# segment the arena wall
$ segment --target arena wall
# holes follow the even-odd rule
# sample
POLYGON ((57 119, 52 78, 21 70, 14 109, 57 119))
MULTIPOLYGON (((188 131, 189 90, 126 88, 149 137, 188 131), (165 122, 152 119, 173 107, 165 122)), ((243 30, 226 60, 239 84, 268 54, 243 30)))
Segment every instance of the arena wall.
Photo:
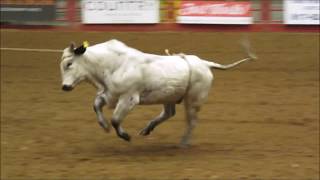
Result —
MULTIPOLYGON (((1 20, 1 28, 12 28, 35 29, 69 30, 76 31, 82 30, 93 31, 230 31, 273 32, 319 32, 319 25, 288 25, 284 23, 284 1, 256 0, 248 0, 243 2, 251 2, 251 7, 250 11, 253 18, 253 23, 246 25, 212 24, 181 24, 177 23, 177 13, 179 9, 179 3, 183 0, 160 0, 160 22, 155 24, 88 24, 83 24, 81 20, 82 13, 81 12, 81 1, 75 0, 71 0, 67 1, 63 0, 57 0, 55 1, 50 1, 50 3, 54 2, 56 9, 56 19, 52 21, 36 22, 38 21, 8 22, 1 20)), ((3 1, 0 3, 8 2, 12 2, 10 1, 3 1)), ((221 0, 217 2, 223 1, 228 2, 227 0, 221 0)), ((238 1, 237 2, 241 2, 242 0, 238 1)))

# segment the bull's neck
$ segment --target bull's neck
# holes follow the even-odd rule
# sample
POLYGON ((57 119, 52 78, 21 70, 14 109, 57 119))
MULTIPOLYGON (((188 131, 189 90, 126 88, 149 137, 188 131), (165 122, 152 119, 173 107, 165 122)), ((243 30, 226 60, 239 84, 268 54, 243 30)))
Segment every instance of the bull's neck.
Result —
POLYGON ((91 56, 86 58, 86 65, 88 73, 88 81, 95 86, 98 90, 99 91, 106 91, 108 88, 107 82, 104 80, 111 76, 114 71, 121 65, 121 60, 115 59, 109 59, 107 60, 102 57, 96 56, 91 56))

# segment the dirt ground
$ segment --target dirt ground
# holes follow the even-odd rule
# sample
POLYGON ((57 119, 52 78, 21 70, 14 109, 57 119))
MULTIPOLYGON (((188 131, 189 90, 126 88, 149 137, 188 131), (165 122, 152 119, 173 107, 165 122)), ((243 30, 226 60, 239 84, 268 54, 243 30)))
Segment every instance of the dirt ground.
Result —
MULTIPOLYGON (((215 81, 207 103, 202 108, 190 149, 177 147, 185 126, 183 107, 178 106, 177 115, 160 126, 149 137, 140 137, 138 133, 148 121, 160 113, 162 106, 137 106, 124 122, 124 126, 133 138, 130 144, 118 138, 113 131, 107 135, 98 125, 92 107, 95 91, 90 85, 82 84, 70 93, 62 92, 61 87, 59 67, 60 53, 34 52, 22 52, 1 50, 1 179, 7 180, 22 179, 87 179, 172 180, 231 179, 288 180, 319 180, 319 34, 289 33, 215 33, 185 32, 181 33, 167 32, 145 33, 73 32, 1 30, 1 47, 63 49, 72 41, 79 43, 87 39, 92 45, 114 38, 124 41, 129 45, 149 53, 164 54, 164 49, 168 48, 173 52, 182 52, 198 55, 205 59, 212 59, 220 63, 227 63, 245 57, 238 42, 244 36, 248 36, 260 60, 246 63, 234 69, 226 71, 214 70, 215 81)), ((111 110, 105 109, 106 116, 110 118, 111 110)))

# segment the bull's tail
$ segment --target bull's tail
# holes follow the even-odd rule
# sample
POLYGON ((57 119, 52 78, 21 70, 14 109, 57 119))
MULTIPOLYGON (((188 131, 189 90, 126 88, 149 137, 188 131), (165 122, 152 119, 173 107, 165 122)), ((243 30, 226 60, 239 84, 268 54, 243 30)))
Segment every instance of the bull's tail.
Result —
MULTIPOLYGON (((258 59, 256 55, 251 51, 250 44, 247 38, 241 41, 241 44, 245 51, 247 55, 247 58, 240 60, 230 64, 224 65, 213 62, 212 61, 202 60, 203 62, 204 63, 211 68, 213 68, 225 70, 236 66, 246 61, 253 60, 254 60, 258 59)), ((188 55, 182 54, 184 53, 176 54, 171 54, 168 49, 165 49, 165 51, 166 55, 170 56, 175 55, 183 56, 184 57, 188 55)))
POLYGON ((202 61, 206 64, 211 68, 215 68, 225 70, 236 66, 246 61, 252 60, 256 60, 257 58, 257 57, 251 50, 249 41, 247 39, 243 39, 245 40, 242 40, 241 44, 245 51, 247 55, 247 58, 240 60, 230 64, 224 65, 219 64, 214 62, 206 61, 202 61))
POLYGON ((221 69, 224 70, 237 66, 237 65, 249 60, 251 60, 251 58, 246 58, 241 60, 240 60, 230 64, 224 65, 213 62, 203 60, 204 63, 211 68, 221 69))

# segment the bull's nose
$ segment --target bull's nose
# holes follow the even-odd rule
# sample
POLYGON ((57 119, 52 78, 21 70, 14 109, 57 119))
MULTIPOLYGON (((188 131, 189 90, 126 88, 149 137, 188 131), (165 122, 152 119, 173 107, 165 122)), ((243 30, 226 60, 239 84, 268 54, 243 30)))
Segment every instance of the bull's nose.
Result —
POLYGON ((63 91, 70 91, 74 88, 72 86, 68 85, 63 85, 62 88, 63 91))

